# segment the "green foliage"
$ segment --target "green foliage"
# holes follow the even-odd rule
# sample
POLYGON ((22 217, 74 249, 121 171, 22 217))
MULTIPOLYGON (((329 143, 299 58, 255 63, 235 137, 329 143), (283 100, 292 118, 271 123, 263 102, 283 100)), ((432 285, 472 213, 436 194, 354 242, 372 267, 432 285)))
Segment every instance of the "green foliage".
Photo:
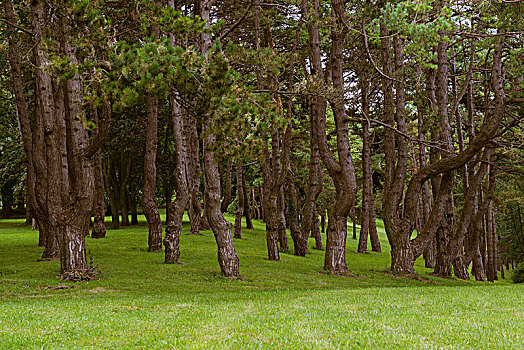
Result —
POLYGON ((522 263, 517 266, 517 268, 513 271, 512 278, 513 282, 517 284, 520 283, 524 283, 524 263, 522 263))

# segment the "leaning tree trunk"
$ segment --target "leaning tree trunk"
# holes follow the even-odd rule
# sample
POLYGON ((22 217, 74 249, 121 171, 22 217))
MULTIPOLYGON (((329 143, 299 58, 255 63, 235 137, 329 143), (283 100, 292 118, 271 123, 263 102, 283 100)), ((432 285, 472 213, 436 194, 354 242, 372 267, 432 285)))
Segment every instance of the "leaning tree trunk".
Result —
MULTIPOLYGON (((485 118, 479 132, 469 143, 464 152, 441 159, 421 169, 411 177, 405 196, 405 215, 402 219, 399 228, 405 241, 409 239, 413 231, 413 224, 416 220, 416 209, 423 183, 429 179, 442 174, 450 174, 463 166, 479 153, 482 149, 496 134, 500 127, 502 119, 505 114, 505 93, 503 89, 504 80, 502 72, 502 49, 504 45, 504 36, 500 36, 494 50, 493 56, 492 79, 494 95, 493 106, 493 111, 489 114, 489 118, 485 118)), ((449 198, 450 188, 441 184, 435 198, 435 202, 431 210, 429 218, 422 231, 411 243, 412 261, 406 267, 412 267, 416 258, 422 254, 427 243, 433 236, 442 219, 446 202, 449 198)), ((452 183, 453 176, 444 176, 441 181, 448 177, 452 183)), ((440 128, 444 130, 448 126, 444 125, 440 128)))
MULTIPOLYGON (((218 248, 218 259, 222 275, 229 278, 237 277, 239 272, 239 260, 233 242, 231 234, 231 225, 224 217, 221 211, 220 204, 220 175, 217 166, 213 157, 213 152, 209 150, 204 151, 205 173, 207 186, 205 195, 207 197, 205 202, 206 210, 211 228, 213 231, 218 248)), ((213 142, 213 136, 207 138, 207 142, 213 142)))
POLYGON ((60 170, 61 156, 57 153, 56 140, 58 133, 53 134, 48 131, 55 130, 55 113, 54 108, 55 104, 51 80, 43 69, 50 64, 47 52, 42 50, 41 43, 43 38, 42 29, 45 25, 43 3, 34 0, 31 4, 31 23, 35 42, 33 49, 35 64, 35 76, 36 80, 35 97, 36 112, 32 132, 32 155, 36 179, 35 184, 35 196, 36 204, 35 208, 41 234, 45 239, 45 249, 42 256, 42 260, 55 260, 59 258, 59 252, 57 224, 54 216, 51 216, 50 208, 59 205, 61 200, 56 191, 59 187, 59 179, 62 175, 60 170))
MULTIPOLYGON (((16 29, 12 25, 8 24, 7 28, 9 32, 9 49, 8 58, 10 65, 13 84, 13 93, 15 97, 16 109, 20 124, 20 129, 23 146, 27 162, 27 199, 28 217, 31 221, 32 217, 40 217, 40 220, 44 220, 44 212, 38 209, 38 204, 36 200, 35 185, 36 181, 34 164, 33 163, 33 134, 24 92, 16 33, 16 29)), ((15 17, 12 5, 12 1, 5 1, 4 4, 6 20, 10 23, 16 23, 15 17)), ((39 241, 38 246, 45 246, 45 240, 47 233, 40 227, 39 241)), ((37 107, 37 114, 39 112, 37 107)))
MULTIPOLYGON (((224 217, 221 211, 221 197, 220 174, 214 158, 214 152, 212 151, 215 141, 215 135, 211 134, 205 139, 203 156, 204 164, 205 198, 204 203, 205 207, 204 210, 210 226, 213 232, 218 248, 218 259, 222 275, 228 278, 234 278, 238 276, 239 272, 239 260, 233 242, 231 231, 231 225, 224 217)), ((208 27, 210 23, 210 13, 213 0, 201 0, 197 2, 198 8, 198 13, 208 27)), ((211 46, 211 36, 207 33, 202 33, 199 41, 201 53, 206 55, 211 46)), ((206 116, 205 127, 212 128, 213 124, 208 115, 206 116)))
POLYGON ((186 170, 187 172, 187 154, 186 141, 184 138, 184 117, 182 108, 173 96, 171 99, 171 105, 173 128, 173 134, 175 150, 175 158, 176 162, 175 167, 176 198, 168 209, 171 211, 170 219, 166 226, 166 235, 164 240, 165 252, 165 263, 178 263, 180 255, 180 247, 179 247, 184 213, 189 201, 188 184, 186 170))
MULTIPOLYGON (((349 141, 349 133, 344 102, 343 50, 348 30, 345 23, 345 15, 344 2, 340 0, 332 0, 331 4, 336 18, 336 25, 332 33, 331 73, 332 75, 333 87, 337 94, 337 99, 331 102, 335 121, 338 161, 333 156, 327 142, 325 112, 325 103, 317 101, 315 120, 319 133, 319 148, 322 159, 334 183, 336 191, 336 199, 330 211, 330 216, 328 225, 324 269, 332 273, 347 272, 346 257, 347 218, 354 203, 356 192, 356 178, 351 156, 349 141)), ((318 43, 318 27, 311 26, 310 37, 310 49, 316 76, 321 77, 322 67, 318 43)))

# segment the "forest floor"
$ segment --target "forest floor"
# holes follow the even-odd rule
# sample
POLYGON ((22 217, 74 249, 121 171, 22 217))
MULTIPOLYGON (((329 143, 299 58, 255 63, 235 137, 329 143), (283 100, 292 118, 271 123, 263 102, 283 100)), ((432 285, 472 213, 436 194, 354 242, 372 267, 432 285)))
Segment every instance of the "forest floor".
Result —
POLYGON ((241 279, 229 280, 221 277, 216 257, 217 251, 213 235, 208 230, 201 236, 189 235, 186 222, 181 240, 181 265, 165 265, 163 253, 147 253, 147 227, 142 216, 140 225, 108 231, 105 239, 86 239, 88 254, 101 271, 100 280, 77 283, 59 281, 59 261, 37 262, 44 248, 35 247, 39 235, 19 220, 0 220, 0 349, 50 349, 54 348, 113 349, 347 349, 374 348, 422 349, 461 348, 484 349, 524 349, 524 285, 513 285, 507 280, 489 283, 432 277, 420 258, 416 263, 416 277, 408 278, 388 273, 390 249, 379 222, 383 253, 356 254, 357 240, 348 239, 347 259, 350 276, 329 275, 322 271, 324 252, 312 249, 313 239, 309 243, 311 254, 303 258, 283 253, 279 262, 267 261, 264 224, 255 221, 255 231, 243 230, 243 238, 234 241, 240 260, 241 279), (60 286, 74 286, 66 289, 51 289, 60 286))

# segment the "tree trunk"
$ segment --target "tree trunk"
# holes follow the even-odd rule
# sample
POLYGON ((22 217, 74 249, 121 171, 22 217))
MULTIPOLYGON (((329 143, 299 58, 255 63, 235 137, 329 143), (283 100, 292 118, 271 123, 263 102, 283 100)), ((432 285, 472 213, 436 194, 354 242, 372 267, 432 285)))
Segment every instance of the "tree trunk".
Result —
MULTIPOLYGON (((85 235, 89 230, 89 222, 94 194, 93 184, 94 180, 94 171, 91 160, 82 153, 89 145, 88 131, 84 128, 81 119, 83 113, 82 108, 83 88, 78 73, 64 85, 65 109, 65 125, 67 152, 67 157, 63 161, 67 160, 68 172, 68 179, 62 183, 61 189, 68 189, 67 194, 70 200, 63 200, 63 208, 60 214, 64 220, 59 223, 60 235, 59 233, 61 272, 65 279, 73 278, 78 279, 78 275, 83 279, 83 274, 88 272, 89 268, 86 257, 85 242, 85 235)), ((72 64, 78 64, 75 54, 76 48, 67 40, 64 44, 65 55, 70 59, 72 64)), ((65 34, 71 31, 66 23, 63 27, 65 34)), ((65 37, 70 40, 75 38, 65 37)))
POLYGON ((277 226, 279 241, 280 249, 285 252, 289 252, 289 247, 286 228, 285 205, 284 190, 282 185, 279 190, 277 202, 277 206, 278 226, 277 226))
MULTIPOLYGON (((422 187, 421 204, 421 220, 420 231, 429 218, 431 206, 431 198, 429 186, 429 182, 425 181, 422 187)), ((419 160, 420 168, 423 168, 427 166, 427 160, 426 149, 424 143, 425 140, 423 130, 423 114, 422 107, 421 105, 418 116, 418 127, 419 149, 419 160)), ((424 251, 423 256, 426 268, 435 268, 436 252, 436 237, 433 237, 428 243, 424 251)))
MULTIPOLYGON (((50 147, 58 144, 55 140, 57 133, 52 133, 55 129, 55 118, 53 89, 50 77, 44 72, 42 67, 49 65, 49 58, 47 52, 41 49, 42 33, 42 27, 44 27, 43 4, 35 0, 31 4, 31 22, 35 43, 32 47, 35 61, 35 76, 36 80, 35 97, 36 112, 32 134, 32 155, 36 179, 35 184, 35 198, 37 203, 35 210, 39 224, 41 238, 45 240, 45 249, 41 260, 55 260, 59 258, 58 237, 55 217, 51 216, 50 208, 59 206, 60 198, 57 192, 62 174, 60 170, 61 160, 61 153, 58 147, 50 147)), ((21 127, 25 127, 24 122, 21 127)))
POLYGON ((493 283, 496 278, 497 273, 495 265, 495 256, 494 252, 495 250, 494 245, 496 244, 494 239, 493 224, 493 204, 491 200, 486 214, 486 224, 487 228, 486 233, 487 241, 487 257, 486 270, 487 280, 493 283))
MULTIPOLYGON (((272 157, 269 156, 269 151, 266 145, 265 150, 265 158, 262 171, 263 173, 263 184, 261 190, 263 214, 263 217, 266 223, 266 240, 268 252, 268 259, 271 261, 276 261, 280 260, 279 256, 278 241, 279 239, 278 234, 277 199, 278 192, 272 191, 273 181, 271 177, 271 161, 275 162, 272 158, 279 156, 279 150, 275 148, 272 152, 272 157)), ((276 177, 274 173, 272 177, 276 177)))
POLYGON ((288 220, 290 228, 290 231, 294 246, 294 255, 299 256, 304 256, 309 253, 307 247, 307 243, 308 235, 301 234, 300 227, 298 221, 298 217, 297 204, 295 190, 293 182, 289 179, 285 185, 285 189, 287 200, 288 216, 288 220))
POLYGON ((232 192, 232 169, 233 161, 231 157, 229 157, 227 162, 226 173, 226 177, 224 186, 224 197, 221 204, 221 210, 223 213, 226 212, 231 202, 232 192))
MULTIPOLYGON (((157 173, 156 164, 158 141, 158 100, 150 95, 147 99, 147 105, 146 142, 144 161, 144 182, 141 201, 141 206, 148 223, 148 250, 152 252, 162 251, 162 224, 157 205, 154 198, 155 193, 157 173)), ((161 37, 160 36, 159 24, 153 24, 150 30, 150 35, 157 38, 161 37)), ((155 5, 160 6, 161 2, 159 0, 155 0, 155 5)), ((125 214, 127 217, 127 209, 125 214)))
POLYGON ((172 198, 174 189, 171 183, 171 181, 165 181, 164 184, 164 198, 166 205, 166 217, 165 219, 166 225, 171 219, 170 215, 171 217, 172 211, 168 209, 172 206, 172 198))
POLYGON ((244 198, 244 202, 245 208, 244 213, 246 220, 246 229, 250 230, 254 230, 252 219, 252 212, 250 207, 249 198, 248 192, 245 179, 245 175, 243 172, 242 182, 244 198))
MULTIPOLYGON (((311 235, 315 240, 315 245, 314 249, 321 250, 323 249, 320 230, 318 214, 316 203, 315 204, 311 229, 311 235)), ((325 220, 325 215, 321 217, 325 220)), ((324 231, 324 226, 323 229, 324 231)))
POLYGON ((324 269, 332 273, 345 273, 347 270, 345 251, 347 232, 347 215, 346 217, 338 215, 338 216, 333 215, 334 209, 327 214, 330 216, 328 221, 326 251, 325 256, 324 269))
POLYGON ((219 173, 211 151, 204 151, 205 173, 207 184, 207 190, 205 194, 207 198, 205 203, 208 215, 209 222, 214 234, 218 249, 218 259, 222 275, 229 278, 234 278, 238 276, 239 272, 239 260, 233 242, 231 234, 231 225, 223 216, 220 209, 220 182, 219 173))
MULTIPOLYGON (((336 190, 336 200, 329 213, 329 217, 324 269, 332 273, 344 272, 348 269, 345 260, 345 246, 347 234, 347 218, 354 203, 356 191, 356 182, 354 169, 351 157, 349 141, 349 133, 344 102, 343 51, 348 31, 345 21, 345 13, 344 2, 340 0, 332 0, 331 5, 336 18, 336 27, 332 31, 331 71, 333 84, 337 97, 331 104, 335 121, 338 161, 334 157, 327 142, 326 127, 326 101, 320 97, 313 98, 314 107, 312 115, 318 135, 318 141, 321 158, 327 169, 330 176, 333 180, 336 190)), ((309 45, 312 64, 312 75, 324 83, 324 77, 320 47, 319 30, 318 26, 313 23, 308 23, 309 45)), ((313 7, 316 16, 319 12, 319 2, 315 0, 313 7)), ((304 3, 303 10, 305 15, 308 15, 309 7, 304 3)))
POLYGON ((357 224, 356 207, 356 203, 353 203, 352 207, 351 211, 352 209, 352 239, 356 240, 357 238, 357 224))
POLYGON ((276 215, 277 209, 277 197, 272 193, 270 193, 265 200, 266 203, 264 211, 266 218, 266 241, 268 252, 268 259, 271 261, 276 261, 280 260, 279 254, 278 243, 278 230, 277 232, 278 223, 276 215))
MULTIPOLYGON (((128 211, 129 195, 128 186, 132 163, 131 159, 126 153, 121 155, 119 177, 120 177, 119 186, 119 199, 121 201, 117 204, 119 205, 122 219, 121 224, 123 226, 130 226, 128 211)), ((156 173, 156 166, 155 171, 156 173)), ((155 205, 156 208, 156 202, 155 205)))
POLYGON ((234 238, 242 238, 241 233, 242 228, 241 225, 242 217, 244 213, 244 201, 245 197, 244 195, 243 174, 242 165, 239 160, 237 160, 236 171, 236 176, 237 198, 237 208, 235 217, 234 232, 234 238))
POLYGON ((109 200, 109 202, 111 209, 111 214, 112 218, 111 229, 119 229, 120 225, 119 208, 119 190, 117 193, 117 183, 115 171, 113 163, 111 156, 107 156, 107 158, 102 162, 105 186, 109 200))
POLYGON ((180 239, 182 227, 183 216, 189 201, 187 174, 187 154, 186 141, 184 138, 184 117, 182 108, 173 96, 171 98, 171 109, 173 128, 173 134, 175 150, 175 158, 176 162, 175 167, 176 198, 168 209, 171 213, 166 226, 166 234, 163 243, 165 247, 165 263, 178 263, 180 255, 180 239))
MULTIPOLYGON (((384 222, 391 247, 392 271, 410 274, 414 273, 414 267, 413 252, 410 246, 411 233, 414 227, 414 221, 407 224, 402 222, 403 215, 405 208, 404 186, 406 178, 409 153, 407 139, 398 136, 396 143, 398 144, 397 161, 395 165, 395 136, 389 129, 386 133, 385 149, 386 157, 386 184, 384 192, 384 222), (409 231, 409 235, 404 231, 409 231)), ((404 87, 400 84, 396 84, 396 95, 394 100, 391 81, 386 78, 384 82, 385 90, 385 122, 392 127, 396 122, 398 130, 407 134, 407 128, 405 114, 405 102, 404 87), (397 109, 394 114, 394 105, 397 109)), ((401 72, 404 62, 401 39, 395 36, 393 41, 395 72, 401 72)), ((382 38, 382 57, 385 74, 391 76, 392 72, 389 42, 389 38, 382 38)), ((385 23, 381 22, 381 36, 388 32, 385 23)))
MULTIPOLYGON (((360 253, 366 253, 367 249, 367 244, 370 225, 370 200, 372 200, 371 148, 369 136, 369 123, 365 120, 362 124, 363 131, 362 162, 363 179, 362 196, 362 214, 361 227, 357 252, 360 253)), ((369 111, 370 111, 368 98, 369 82, 367 81, 367 77, 361 76, 359 82, 362 98, 362 112, 367 120, 369 117, 369 111)))
MULTIPOLYGON (((301 225, 301 234, 304 238, 298 241, 305 245, 300 249, 308 253, 307 242, 310 232, 315 239, 316 244, 314 249, 322 249, 322 245, 318 224, 318 214, 316 208, 316 201, 323 188, 323 177, 320 162, 320 157, 318 143, 318 136, 312 114, 310 113, 310 159, 309 168, 308 187, 303 208, 303 219, 301 225)), ((310 106, 311 113, 315 107, 316 107, 314 103, 310 106)))
MULTIPOLYGON (((7 28, 9 33, 9 48, 8 59, 10 64, 13 83, 13 92, 15 99, 17 115, 19 120, 21 137, 27 161, 27 209, 26 222, 31 222, 32 217, 36 215, 35 209, 37 208, 35 189, 35 183, 36 181, 33 160, 33 139, 32 132, 25 95, 23 87, 23 82, 19 57, 19 53, 16 34, 16 30, 13 26, 8 24, 7 28)), ((12 1, 5 1, 4 4, 6 20, 10 23, 16 23, 15 17, 12 4, 12 1)), ((44 235, 42 230, 39 239, 39 246, 43 246, 44 240, 44 235)))
MULTIPOLYGON (((204 166, 204 178, 206 189, 205 193, 204 210, 210 226, 213 232, 218 248, 218 259, 222 275, 228 278, 234 278, 238 276, 239 272, 239 260, 233 242, 231 231, 231 225, 224 217, 221 211, 221 197, 220 174, 211 149, 215 141, 215 137, 211 133, 204 142, 204 146, 210 146, 203 152, 204 166)), ((210 15, 212 0, 200 0, 198 3, 199 15, 206 24, 206 28, 210 23, 210 15)), ((211 46, 211 38, 209 33, 204 32, 201 35, 199 44, 201 53, 205 55, 211 46)), ((204 127, 212 127, 212 122, 206 117, 208 124, 204 127)))
MULTIPOLYGON (((94 169, 94 199, 93 203, 94 213, 94 221, 91 236, 91 238, 104 238, 106 234, 105 216, 104 182, 102 168, 102 157, 101 150, 98 150, 94 156, 94 161, 93 165, 94 169)), ((97 107, 93 107, 91 108, 93 120, 97 126, 96 132, 93 132, 93 137, 99 134, 100 130, 97 107)))
POLYGON ((131 190, 129 194, 129 203, 131 215, 131 225, 137 225, 138 223, 137 203, 136 197, 137 197, 135 190, 131 190))
POLYGON ((148 97, 147 121, 146 134, 146 150, 144 162, 144 184, 141 202, 142 209, 147 220, 149 233, 148 236, 148 246, 150 252, 162 251, 162 232, 161 219, 159 214, 157 205, 154 198, 156 183, 156 166, 157 144, 158 107, 158 101, 152 97, 148 97))
MULTIPOLYGON (((442 276, 451 276, 451 267, 453 259, 452 254, 447 248, 449 243, 451 232, 455 227, 453 193, 453 185, 454 171, 450 171, 442 175, 441 183, 439 187, 439 192, 444 191, 446 195, 444 215, 441 220, 441 225, 437 232, 437 244, 436 249, 437 253, 435 265, 435 274, 442 276)), ((443 147, 446 152, 441 152, 441 159, 445 159, 450 157, 454 150, 451 135, 451 130, 448 107, 448 67, 447 44, 444 40, 438 43, 437 54, 437 88, 436 92, 438 112, 441 118, 440 125, 440 140, 443 147)))
POLYGON ((188 173, 189 197, 190 195, 188 213, 191 225, 190 233, 193 234, 198 235, 199 233, 202 211, 199 198, 200 182, 200 171, 201 171, 199 155, 200 151, 196 119, 193 117, 189 117, 188 125, 185 126, 188 137, 188 157, 187 161, 188 173))
POLYGON ((321 232, 325 234, 326 232, 326 212, 324 207, 323 206, 320 214, 321 218, 320 223, 321 228, 321 232))

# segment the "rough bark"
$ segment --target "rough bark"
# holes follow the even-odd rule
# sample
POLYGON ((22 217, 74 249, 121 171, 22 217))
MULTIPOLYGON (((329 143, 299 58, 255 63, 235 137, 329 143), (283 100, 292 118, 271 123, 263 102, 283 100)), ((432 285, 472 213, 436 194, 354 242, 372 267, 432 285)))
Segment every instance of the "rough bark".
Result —
MULTIPOLYGON (((440 224, 437 230, 436 260, 435 263, 435 274, 442 276, 450 276, 453 257, 451 252, 447 249, 450 241, 451 232, 454 228, 455 222, 453 195, 454 171, 451 170, 442 174, 439 192, 445 193, 445 201, 443 213, 440 224)), ((447 51, 448 47, 446 41, 442 41, 438 43, 437 54, 437 88, 436 93, 438 114, 440 119, 440 142, 444 151, 441 154, 441 159, 449 158, 454 151, 451 135, 450 117, 448 107, 448 69, 449 64, 447 51)))
POLYGON ((178 263, 180 255, 180 239, 182 227, 183 216, 189 201, 187 174, 187 154, 186 141, 184 138, 184 115, 181 107, 177 102, 173 95, 171 101, 171 107, 173 130, 173 135, 175 150, 175 170, 176 198, 168 208, 171 213, 166 226, 166 234, 163 242, 165 249, 165 263, 178 263))
MULTIPOLYGON (((218 248, 218 259, 222 275, 228 278, 234 278, 238 276, 239 272, 239 260, 233 242, 231 231, 231 225, 224 217, 221 211, 221 197, 220 174, 214 158, 213 148, 215 141, 214 135, 210 134, 206 139, 204 143, 204 176, 206 189, 205 194, 205 210, 211 228, 215 237, 218 248)), ((198 2, 199 14, 208 27, 210 21, 210 15, 212 0, 202 0, 198 2)), ((200 49, 202 54, 206 54, 211 46, 211 38, 209 33, 203 32, 200 38, 200 49)), ((213 127, 212 120, 207 118, 206 127, 213 127)))
MULTIPOLYGON (((157 172, 156 164, 158 141, 158 101, 156 97, 148 96, 147 101, 147 114, 144 165, 144 182, 141 201, 141 206, 148 223, 148 250, 151 252, 157 252, 162 250, 162 224, 157 205, 154 198, 155 193, 157 172)), ((155 24, 150 28, 150 35, 158 38, 160 35, 159 25, 155 24)), ((161 1, 155 0, 155 4, 159 6, 161 1)), ((127 215, 127 211, 124 213, 127 215)))
MULTIPOLYGON (((406 235, 411 234, 413 225, 416 218, 412 217, 416 211, 416 205, 421 189, 423 183, 429 179, 437 175, 450 172, 459 169, 481 151, 484 146, 494 137, 500 126, 505 110, 505 94, 503 88, 503 84, 504 80, 502 74, 502 50, 505 38, 501 36, 496 44, 493 55, 492 80, 494 94, 493 107, 493 111, 489 118, 485 118, 481 128, 474 138, 469 143, 462 153, 445 158, 420 169, 410 180, 406 194, 405 206, 406 204, 405 216, 403 219, 403 225, 406 235)), ((446 196, 438 196, 444 192, 439 189, 427 223, 424 226, 421 233, 412 241, 413 257, 416 258, 422 253, 427 243, 435 233, 443 214, 443 203, 446 196)), ((413 265, 414 261, 410 264, 413 265)))
MULTIPOLYGON (((239 260, 233 242, 231 234, 231 225, 224 217, 220 209, 220 175, 217 166, 213 157, 213 152, 209 150, 204 151, 205 173, 207 185, 205 195, 207 197, 205 203, 209 221, 212 230, 218 247, 218 259, 222 275, 229 278, 237 277, 239 272, 239 260)), ((212 135, 206 140, 210 143, 214 141, 212 135)))
MULTIPOLYGON (((415 273, 412 265, 413 255, 410 243, 411 233, 414 226, 408 227, 409 235, 404 235, 402 227, 402 214, 405 210, 404 193, 404 186, 406 178, 409 153, 407 140, 399 136, 396 141, 399 147, 395 147, 395 137, 390 130, 386 130, 385 148, 386 160, 386 180, 383 203, 384 211, 383 218, 391 248, 391 270, 408 274, 415 273), (395 156, 395 148, 399 149, 395 156)), ((396 83, 396 95, 394 99, 391 80, 383 78, 383 86, 385 98, 384 119, 387 124, 394 128, 396 122, 397 129, 403 133, 407 134, 407 127, 405 117, 405 103, 404 88, 402 84, 396 83), (393 106, 397 107, 394 114, 393 106)), ((391 76, 393 71, 391 64, 390 42, 388 37, 383 37, 381 41, 383 69, 386 75, 391 76)), ((395 36, 393 42, 395 71, 398 77, 403 66, 402 44, 401 39, 395 36)), ((385 23, 381 22, 381 36, 387 35, 388 31, 385 23)))
MULTIPOLYGON (((426 180, 422 186, 421 203, 421 223, 419 232, 421 231, 423 226, 429 218, 431 206, 431 195, 428 181, 426 180)), ((427 165, 427 160, 426 149, 424 144, 425 138, 423 132, 423 127, 422 106, 420 107, 418 118, 418 127, 419 149, 419 163, 421 168, 426 167, 427 165)), ((436 250, 436 238, 432 238, 428 243, 424 251, 423 256, 425 263, 425 267, 430 268, 435 268, 436 250)))
POLYGON ((141 206, 148 223, 148 248, 150 252, 157 252, 162 250, 162 228, 161 219, 159 214, 157 205, 154 198, 156 183, 156 166, 157 144, 158 112, 158 101, 152 97, 148 97, 147 114, 146 139, 146 148, 144 160, 144 183, 141 201, 141 206))
MULTIPOLYGON (((314 107, 312 118, 319 135, 318 140, 320 155, 336 188, 336 199, 329 211, 330 218, 328 225, 324 269, 332 273, 347 272, 345 257, 345 248, 347 233, 347 218, 354 202, 356 191, 356 182, 354 168, 352 162, 349 143, 349 135, 344 104, 343 50, 348 29, 345 17, 344 1, 331 1, 331 6, 336 19, 336 24, 332 31, 332 50, 330 62, 330 73, 332 77, 333 87, 338 96, 330 102, 334 113, 336 133, 338 161, 333 156, 327 142, 325 112, 326 114, 326 101, 321 97, 314 98, 314 107)), ((312 21, 307 24, 309 39, 309 46, 312 65, 312 76, 321 83, 324 82, 318 26, 312 21)), ((315 0, 313 4, 313 10, 317 16, 319 12, 319 2, 315 0)), ((303 11, 307 15, 310 6, 304 4, 303 11)))
POLYGON ((41 49, 42 31, 44 24, 44 17, 43 4, 38 1, 31 1, 32 29, 35 39, 33 50, 35 62, 35 69, 36 87, 35 91, 36 99, 36 110, 33 133, 32 151, 33 161, 36 177, 35 187, 36 211, 40 229, 44 232, 46 242, 42 260, 55 260, 59 258, 58 234, 57 229, 56 217, 51 216, 50 208, 59 207, 61 199, 56 191, 49 192, 49 188, 58 189, 62 174, 60 170, 62 152, 55 152, 60 148, 51 146, 57 145, 56 138, 58 134, 55 130, 55 104, 51 79, 43 70, 49 65, 49 58, 47 53, 41 49))
MULTIPOLYGON (((68 189, 67 193, 61 193, 69 199, 63 199, 62 217, 59 223, 59 230, 61 272, 66 279, 87 273, 89 269, 86 258, 85 241, 85 235, 89 228, 89 221, 94 193, 94 172, 91 159, 84 156, 83 152, 89 145, 88 131, 84 127, 81 120, 82 110, 83 89, 79 74, 78 74, 64 84, 64 108, 66 143, 67 147, 66 151, 67 156, 62 161, 67 162, 68 178, 61 185, 61 189, 68 189)), ((67 39, 63 45, 65 54, 74 65, 78 63, 75 54, 75 48, 67 39)), ((64 24, 63 29, 66 34, 70 31, 68 24, 64 24)))

